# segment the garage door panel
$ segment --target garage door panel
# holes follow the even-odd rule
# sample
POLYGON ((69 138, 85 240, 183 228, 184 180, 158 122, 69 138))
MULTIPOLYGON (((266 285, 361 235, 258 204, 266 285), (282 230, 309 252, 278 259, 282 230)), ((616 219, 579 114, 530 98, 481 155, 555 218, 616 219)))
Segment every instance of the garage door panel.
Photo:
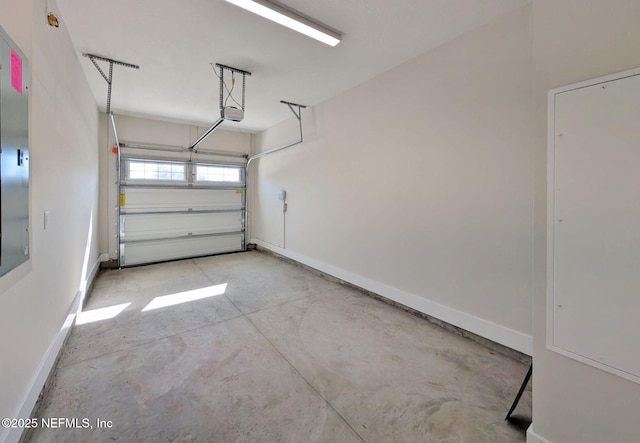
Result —
POLYGON ((126 244, 121 244, 121 266, 127 266, 170 260, 238 251, 242 250, 243 246, 243 236, 240 234, 226 236, 202 237, 154 241, 126 244))
POLYGON ((120 210, 126 213, 143 212, 162 212, 195 210, 221 210, 242 208, 243 200, 243 193, 242 189, 231 190, 186 188, 182 189, 152 188, 141 188, 123 188, 122 192, 124 204, 120 210))
POLYGON ((172 213, 156 214, 134 214, 122 216, 121 227, 121 239, 126 242, 131 241, 182 237, 190 235, 202 235, 215 233, 236 232, 243 231, 243 215, 241 211, 224 213, 198 213, 176 214, 172 213))

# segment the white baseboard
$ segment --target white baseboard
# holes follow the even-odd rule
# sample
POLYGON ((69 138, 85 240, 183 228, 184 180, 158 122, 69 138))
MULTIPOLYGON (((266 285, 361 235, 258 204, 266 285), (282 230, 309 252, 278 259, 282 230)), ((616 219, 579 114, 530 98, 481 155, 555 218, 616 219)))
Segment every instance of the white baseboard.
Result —
POLYGON ((527 430, 527 443, 552 443, 551 441, 540 436, 534 432, 533 428, 533 424, 532 423, 527 430))
POLYGON ((97 261, 94 264, 92 268, 87 277, 87 281, 86 288, 90 288, 97 274, 100 269, 101 261, 100 256, 97 261))
POLYGON ((100 268, 101 258, 101 256, 94 264, 87 278, 87 288, 91 286, 91 282, 92 283, 100 268))
POLYGON ((278 247, 258 239, 251 239, 251 243, 306 265, 337 278, 433 317, 530 356, 533 350, 533 338, 525 334, 430 300, 421 296, 404 291, 380 282, 289 250, 278 247))
MULTIPOLYGON (((29 418, 35 406, 44 385, 57 359, 59 353, 67 337, 71 330, 78 308, 82 292, 78 291, 69 309, 66 317, 60 329, 50 344, 37 369, 31 380, 28 391, 23 400, 19 411, 12 417, 25 419, 29 418)), ((11 443, 18 442, 24 429, 12 428, 0 437, 0 441, 7 443, 11 443)))
MULTIPOLYGON (((67 338, 71 331, 82 300, 85 298, 85 291, 78 290, 67 312, 67 314, 58 332, 51 342, 31 380, 27 392, 22 401, 18 410, 12 417, 17 418, 29 418, 35 406, 39 396, 49 376, 67 338)), ((9 443, 18 443, 24 429, 12 428, 10 429, 4 429, 0 436, 0 442, 9 443)), ((89 288, 99 269, 100 260, 97 260, 88 276, 86 287, 89 288)))

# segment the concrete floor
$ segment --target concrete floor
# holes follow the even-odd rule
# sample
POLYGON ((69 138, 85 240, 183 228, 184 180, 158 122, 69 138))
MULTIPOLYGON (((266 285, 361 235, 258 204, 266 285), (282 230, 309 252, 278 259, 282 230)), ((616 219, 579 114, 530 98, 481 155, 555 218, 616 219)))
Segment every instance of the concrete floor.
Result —
MULTIPOLYGON (((40 429, 29 438, 37 442, 109 441, 140 442, 525 442, 525 435, 502 421, 526 372, 527 366, 403 311, 266 254, 249 252, 102 272, 99 276, 84 311, 132 303, 114 318, 76 326, 64 350, 53 384, 36 416, 88 419, 93 429, 40 429), (227 283, 224 294, 142 312, 153 298, 227 283), (97 420, 112 421, 112 427, 97 427, 97 420)), ((527 390, 516 412, 531 416, 531 395, 527 390)))

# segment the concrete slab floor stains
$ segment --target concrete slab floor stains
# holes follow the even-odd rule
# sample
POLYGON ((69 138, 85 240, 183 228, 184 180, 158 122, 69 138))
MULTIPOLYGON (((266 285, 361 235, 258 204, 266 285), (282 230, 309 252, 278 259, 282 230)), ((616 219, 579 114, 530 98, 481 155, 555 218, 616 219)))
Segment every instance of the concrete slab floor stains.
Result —
MULTIPOLYGON (((36 416, 40 418, 79 418, 78 428, 38 429, 27 437, 33 442, 162 442, 510 442, 525 441, 525 434, 510 427, 503 419, 527 370, 527 366, 403 311, 266 254, 255 251, 103 272, 97 279, 85 311, 132 303, 116 317, 76 326, 64 350, 52 386, 36 416), (225 293, 146 311, 142 310, 157 297, 178 294, 227 283, 225 293), (97 425, 98 418, 111 423, 111 427, 97 425), (88 419, 90 428, 82 428, 84 418, 88 419)), ((516 412, 531 415, 531 393, 527 390, 516 412)))

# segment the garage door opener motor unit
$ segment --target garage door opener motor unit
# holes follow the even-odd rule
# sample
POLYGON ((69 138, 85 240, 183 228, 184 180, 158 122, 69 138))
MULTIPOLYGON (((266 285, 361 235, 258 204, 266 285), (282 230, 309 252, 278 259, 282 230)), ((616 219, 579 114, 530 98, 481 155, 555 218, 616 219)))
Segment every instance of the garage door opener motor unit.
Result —
POLYGON ((251 76, 251 72, 217 63, 212 66, 214 72, 219 79, 219 103, 220 115, 219 119, 215 122, 195 141, 188 148, 194 151, 198 145, 214 131, 225 121, 240 122, 244 119, 245 103, 245 84, 246 76, 251 76), (235 74, 241 74, 241 102, 239 103, 233 98, 232 93, 235 88, 235 74), (231 88, 229 89, 224 79, 225 71, 230 71, 231 75, 231 88), (228 105, 227 104, 230 99, 239 107, 228 105), (215 72, 215 67, 219 68, 219 74, 215 72), (226 99, 225 96, 225 89, 226 91, 226 99))

